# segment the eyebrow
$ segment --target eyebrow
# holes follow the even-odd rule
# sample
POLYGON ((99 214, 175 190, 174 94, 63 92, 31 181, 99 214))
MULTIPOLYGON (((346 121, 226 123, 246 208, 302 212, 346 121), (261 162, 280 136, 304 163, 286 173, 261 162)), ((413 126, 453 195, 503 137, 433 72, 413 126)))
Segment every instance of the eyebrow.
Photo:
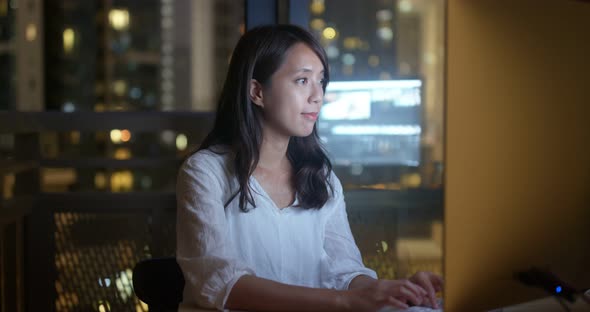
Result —
MULTIPOLYGON (((294 73, 298 73, 303 72, 307 73, 308 72, 313 72, 313 70, 309 68, 305 67, 299 69, 294 71, 294 73)), ((320 72, 320 74, 326 73, 325 72, 325 71, 323 68, 320 72)))

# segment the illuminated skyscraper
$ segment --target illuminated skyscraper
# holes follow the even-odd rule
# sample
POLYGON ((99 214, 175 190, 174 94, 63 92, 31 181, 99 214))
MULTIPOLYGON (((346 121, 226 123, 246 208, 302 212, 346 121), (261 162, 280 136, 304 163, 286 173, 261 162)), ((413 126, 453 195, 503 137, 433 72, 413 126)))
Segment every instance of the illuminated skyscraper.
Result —
POLYGON ((15 63, 14 55, 15 19, 16 14, 14 6, 7 0, 0 0, 0 85, 0 110, 10 110, 14 109, 15 103, 15 63))
POLYGON ((69 1, 48 1, 45 6, 46 42, 46 82, 48 91, 46 108, 50 110, 73 111, 136 110, 158 110, 159 95, 160 49, 161 44, 160 5, 159 1, 69 1))

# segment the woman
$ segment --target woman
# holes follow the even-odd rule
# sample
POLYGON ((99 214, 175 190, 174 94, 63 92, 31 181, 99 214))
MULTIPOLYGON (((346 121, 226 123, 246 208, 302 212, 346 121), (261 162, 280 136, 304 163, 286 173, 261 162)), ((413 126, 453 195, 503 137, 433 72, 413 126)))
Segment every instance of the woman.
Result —
POLYGON ((436 305, 435 293, 441 290, 442 279, 432 273, 420 272, 408 280, 379 280, 374 272, 364 266, 348 224, 341 184, 332 171, 330 162, 321 146, 315 125, 329 78, 327 59, 324 50, 313 36, 302 28, 290 25, 269 25, 250 30, 240 39, 233 53, 226 81, 220 98, 214 127, 197 152, 184 162, 178 175, 177 259, 186 280, 182 309, 199 306, 226 309, 268 311, 376 311, 385 306, 406 308, 410 305, 436 305))

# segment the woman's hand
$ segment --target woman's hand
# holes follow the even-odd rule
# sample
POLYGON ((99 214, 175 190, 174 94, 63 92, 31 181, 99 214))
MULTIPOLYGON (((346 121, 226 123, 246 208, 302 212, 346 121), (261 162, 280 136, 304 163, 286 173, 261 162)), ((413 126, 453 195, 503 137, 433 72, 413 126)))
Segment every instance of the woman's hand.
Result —
POLYGON ((443 285, 443 278, 431 272, 418 272, 409 278, 410 281, 419 286, 427 292, 426 297, 425 303, 429 303, 430 307, 438 309, 439 308, 437 303, 436 296, 436 292, 442 291, 443 285))
POLYGON ((352 311, 369 311, 374 312, 386 306, 392 306, 403 309, 409 308, 409 304, 416 305, 421 305, 428 294, 427 291, 420 286, 409 280, 373 280, 369 283, 366 283, 363 287, 352 289, 347 292, 347 310, 352 311))

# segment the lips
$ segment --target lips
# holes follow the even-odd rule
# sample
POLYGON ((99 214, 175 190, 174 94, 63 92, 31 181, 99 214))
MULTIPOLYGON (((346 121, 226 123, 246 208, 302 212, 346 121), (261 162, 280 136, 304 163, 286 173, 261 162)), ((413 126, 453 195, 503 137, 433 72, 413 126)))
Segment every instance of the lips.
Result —
POLYGON ((303 113, 301 114, 305 117, 304 118, 315 121, 318 117, 318 113, 316 112, 310 112, 308 113, 303 113))

